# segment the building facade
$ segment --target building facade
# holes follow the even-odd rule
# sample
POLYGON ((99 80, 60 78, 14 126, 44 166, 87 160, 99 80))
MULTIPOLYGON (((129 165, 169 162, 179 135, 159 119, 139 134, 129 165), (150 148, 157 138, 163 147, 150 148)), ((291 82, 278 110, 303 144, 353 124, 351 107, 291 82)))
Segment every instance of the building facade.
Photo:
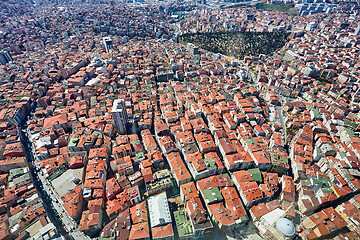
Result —
POLYGON ((122 99, 115 99, 113 105, 112 110, 112 114, 116 129, 119 134, 126 134, 127 132, 128 117, 127 112, 125 106, 125 101, 122 99))

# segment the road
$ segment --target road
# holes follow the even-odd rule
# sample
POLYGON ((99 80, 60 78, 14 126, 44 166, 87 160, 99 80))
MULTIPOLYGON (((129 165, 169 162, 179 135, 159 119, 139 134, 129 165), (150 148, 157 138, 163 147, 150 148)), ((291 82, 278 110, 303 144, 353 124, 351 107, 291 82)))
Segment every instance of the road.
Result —
POLYGON ((64 208, 62 204, 62 200, 61 199, 54 188, 53 187, 50 181, 45 177, 45 173, 41 169, 38 173, 39 178, 42 183, 43 183, 44 189, 47 192, 56 212, 60 215, 61 213, 61 219, 67 231, 69 231, 69 234, 73 239, 78 240, 82 240, 89 239, 91 238, 87 237, 81 232, 77 229, 77 225, 74 220, 70 217, 64 208))
POLYGON ((37 175, 43 186, 43 190, 46 192, 55 212, 55 215, 60 216, 60 218, 62 222, 65 227, 65 229, 72 238, 72 239, 79 240, 85 240, 90 239, 90 238, 78 230, 76 222, 69 216, 67 212, 63 206, 63 203, 60 197, 57 193, 52 184, 51 181, 48 180, 46 171, 45 170, 40 168, 39 160, 35 155, 34 162, 34 167, 35 165, 37 175))
POLYGON ((21 129, 19 126, 18 130, 21 140, 23 146, 25 150, 26 156, 26 160, 27 160, 30 171, 30 176, 39 196, 42 200, 43 204, 43 206, 49 218, 56 228, 59 233, 67 239, 71 239, 68 235, 63 224, 61 220, 58 216, 56 216, 54 212, 52 203, 48 196, 46 191, 44 191, 42 182, 40 181, 37 173, 35 168, 33 166, 34 160, 34 156, 32 150, 31 144, 28 138, 27 134, 24 130, 24 124, 21 129))
POLYGON ((281 126, 282 124, 282 129, 285 139, 287 139, 286 133, 286 129, 282 113, 282 106, 277 106, 276 108, 278 115, 278 116, 280 120, 281 126))
MULTIPOLYGON (((253 84, 249 84, 249 85, 254 87, 259 90, 260 90, 260 84, 257 77, 258 73, 256 73, 256 77, 253 71, 247 66, 245 66, 246 69, 248 73, 248 78, 250 77, 253 82, 253 84)), ((282 113, 282 106, 277 106, 276 109, 282 128, 282 131, 285 138, 286 140, 287 138, 287 136, 285 122, 282 113)), ((289 101, 287 97, 286 99, 285 97, 285 101, 284 101, 280 101, 283 102, 280 104, 284 104, 285 102, 286 101, 289 101)), ((283 100, 283 97, 280 96, 281 99, 283 100)))
POLYGON ((31 172, 32 179, 37 190, 39 194, 43 201, 43 205, 50 219, 54 224, 58 231, 62 235, 67 239, 76 240, 86 240, 90 238, 85 235, 77 229, 77 225, 74 220, 70 217, 63 207, 62 202, 49 180, 46 177, 42 170, 39 166, 39 161, 33 151, 33 147, 29 138, 29 134, 26 130, 26 126, 23 125, 22 129, 19 128, 23 145, 26 151, 26 156, 31 172))

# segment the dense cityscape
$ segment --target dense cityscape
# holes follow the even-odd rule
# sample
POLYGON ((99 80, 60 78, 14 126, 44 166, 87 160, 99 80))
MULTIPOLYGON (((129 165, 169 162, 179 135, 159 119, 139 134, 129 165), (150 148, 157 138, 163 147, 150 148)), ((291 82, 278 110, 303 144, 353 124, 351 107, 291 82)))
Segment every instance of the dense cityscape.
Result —
POLYGON ((0 7, 0 240, 95 239, 103 240, 238 239, 262 240, 319 239, 352 240, 360 237, 360 1, 311 0, 299 1, 287 0, 240 1, 204 0, 146 1, 108 0, 2 0, 0 7))

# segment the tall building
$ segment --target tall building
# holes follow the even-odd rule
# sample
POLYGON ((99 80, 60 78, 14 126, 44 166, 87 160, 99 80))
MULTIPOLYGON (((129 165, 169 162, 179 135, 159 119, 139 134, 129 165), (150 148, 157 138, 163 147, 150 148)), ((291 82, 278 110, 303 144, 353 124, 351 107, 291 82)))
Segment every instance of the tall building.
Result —
POLYGON ((3 66, 4 65, 9 62, 13 60, 10 54, 6 51, 2 51, 1 53, 0 51, 0 62, 3 66))
POLYGON ((355 35, 360 35, 360 24, 358 24, 358 25, 354 32, 355 35))
POLYGON ((113 103, 112 111, 111 111, 117 132, 121 134, 126 134, 127 132, 128 117, 127 112, 125 107, 125 103, 124 99, 115 99, 113 103))
POLYGON ((199 48, 193 44, 192 43, 188 43, 187 46, 189 52, 194 55, 195 54, 199 54, 199 48))
POLYGON ((104 37, 103 40, 104 45, 107 53, 109 53, 109 50, 113 48, 113 43, 111 38, 109 37, 104 37))

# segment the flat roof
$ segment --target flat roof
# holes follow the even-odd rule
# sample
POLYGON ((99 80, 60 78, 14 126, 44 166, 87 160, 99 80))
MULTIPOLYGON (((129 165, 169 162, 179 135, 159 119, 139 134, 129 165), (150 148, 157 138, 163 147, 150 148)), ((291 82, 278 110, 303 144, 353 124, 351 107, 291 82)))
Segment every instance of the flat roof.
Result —
POLYGON ((153 196, 148 199, 148 202, 149 210, 151 227, 154 227, 163 225, 167 223, 171 223, 172 221, 171 219, 169 207, 167 199, 166 192, 164 192, 157 195, 153 196))
POLYGON ((77 169, 69 169, 66 171, 61 175, 52 181, 52 183, 55 189, 59 195, 61 197, 65 195, 68 192, 73 189, 77 186, 73 181, 76 178, 80 180, 82 179, 82 176, 83 168, 79 168, 77 169))

